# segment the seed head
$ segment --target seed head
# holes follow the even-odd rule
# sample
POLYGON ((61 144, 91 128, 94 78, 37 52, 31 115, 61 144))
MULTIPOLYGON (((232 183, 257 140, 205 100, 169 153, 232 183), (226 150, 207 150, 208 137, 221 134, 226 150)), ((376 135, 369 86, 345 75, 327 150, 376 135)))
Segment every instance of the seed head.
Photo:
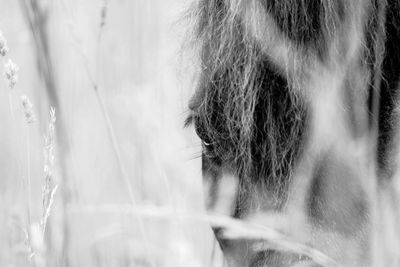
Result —
POLYGON ((0 32, 0 55, 4 57, 8 53, 9 49, 7 44, 7 40, 4 37, 1 31, 0 32))
POLYGON ((17 73, 19 70, 18 66, 10 59, 5 64, 5 73, 4 73, 6 80, 8 83, 8 87, 11 89, 13 89, 18 80, 18 76, 17 73))
POLYGON ((24 96, 21 96, 22 105, 24 109, 24 113, 27 123, 32 123, 36 121, 36 118, 33 112, 33 106, 31 102, 30 101, 27 96, 23 95, 24 96))

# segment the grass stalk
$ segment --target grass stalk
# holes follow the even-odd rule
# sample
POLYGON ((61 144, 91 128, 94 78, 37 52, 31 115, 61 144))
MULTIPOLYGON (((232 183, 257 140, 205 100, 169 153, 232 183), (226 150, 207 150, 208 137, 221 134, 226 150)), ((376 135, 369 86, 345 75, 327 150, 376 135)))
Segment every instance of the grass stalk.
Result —
POLYGON ((26 192, 26 214, 27 218, 26 235, 26 239, 28 251, 28 256, 29 266, 31 267, 35 267, 35 259, 34 261, 35 253, 32 247, 31 220, 31 213, 32 215, 31 208, 31 163, 30 156, 31 158, 30 151, 30 126, 27 122, 26 127, 26 159, 27 163, 26 178, 26 184, 25 188, 26 192))
POLYGON ((20 5, 24 14, 24 16, 31 31, 35 45, 36 57, 41 75, 45 84, 45 92, 50 105, 54 107, 58 110, 58 130, 56 133, 56 137, 58 149, 61 177, 61 181, 60 186, 64 218, 62 229, 63 235, 60 258, 63 263, 63 266, 67 267, 70 265, 68 255, 70 240, 69 242, 70 235, 69 222, 66 211, 71 199, 70 198, 69 179, 67 171, 67 167, 65 159, 68 155, 70 150, 70 143, 67 134, 67 128, 65 124, 62 108, 60 106, 60 101, 56 86, 56 82, 53 70, 52 59, 50 55, 49 42, 47 28, 48 18, 47 11, 42 8, 39 1, 35 0, 20 0, 20 5))
MULTIPOLYGON (((111 120, 102 93, 101 93, 97 84, 93 78, 91 78, 92 86, 94 91, 102 113, 107 130, 108 134, 111 144, 118 166, 120 173, 126 188, 127 188, 129 198, 133 206, 137 206, 137 202, 135 198, 129 176, 122 161, 122 158, 119 146, 111 120)), ((157 266, 154 261, 150 253, 148 237, 144 226, 143 219, 139 216, 137 216, 137 221, 144 240, 144 244, 146 248, 148 254, 148 258, 147 258, 150 262, 151 266, 157 266)), ((91 75, 87 66, 89 76, 91 75)))

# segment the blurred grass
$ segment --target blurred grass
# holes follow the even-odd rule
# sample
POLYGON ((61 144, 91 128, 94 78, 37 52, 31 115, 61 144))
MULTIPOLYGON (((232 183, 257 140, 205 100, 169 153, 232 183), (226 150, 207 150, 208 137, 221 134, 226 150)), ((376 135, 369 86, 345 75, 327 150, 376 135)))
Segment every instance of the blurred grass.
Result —
POLYGON ((11 116, 8 103, 8 89, 5 82, 0 84, 0 122, 3 126, 0 137, 0 266, 29 266, 24 232, 27 221, 25 209, 26 191, 22 184, 26 171, 25 128, 19 95, 25 94, 31 99, 38 119, 29 132, 31 161, 31 229, 35 266, 208 266, 213 245, 213 238, 207 222, 182 220, 179 215, 161 218, 134 215, 121 212, 105 213, 100 211, 103 205, 125 205, 130 203, 127 185, 122 179, 104 119, 92 85, 95 80, 104 99, 121 155, 121 161, 131 185, 136 205, 151 205, 168 208, 180 214, 202 211, 200 164, 194 153, 198 150, 198 142, 191 131, 182 129, 187 99, 191 93, 190 78, 180 59, 180 45, 184 30, 178 20, 188 3, 182 0, 111 0, 107 1, 85 0, 38 1, 48 9, 47 31, 56 89, 60 102, 55 112, 63 115, 56 123, 56 131, 61 120, 65 128, 64 136, 69 145, 68 152, 60 150, 56 153, 54 182, 60 185, 51 213, 44 243, 39 242, 37 228, 42 214, 43 154, 44 136, 48 121, 48 111, 51 105, 37 65, 37 53, 34 40, 18 1, 0 0, 0 28, 7 39, 10 50, 9 56, 20 68, 18 83, 12 92, 15 120, 11 116), (61 192, 66 189, 70 195, 66 207, 61 192), (100 36, 103 4, 108 3, 100 36), (88 205, 100 208, 89 211, 75 211, 88 205), (61 172, 61 166, 65 166, 65 172, 61 172))

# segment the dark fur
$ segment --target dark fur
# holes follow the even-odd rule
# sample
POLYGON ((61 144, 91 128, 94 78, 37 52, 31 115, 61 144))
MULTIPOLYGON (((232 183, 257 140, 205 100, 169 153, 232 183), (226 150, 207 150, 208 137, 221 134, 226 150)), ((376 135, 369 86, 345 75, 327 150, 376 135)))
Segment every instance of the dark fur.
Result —
MULTIPOLYGON (((206 145, 203 153, 216 165, 231 169, 239 176, 242 191, 247 191, 254 184, 264 185, 267 191, 284 199, 293 168, 301 153, 301 148, 305 141, 308 112, 306 103, 292 87, 290 83, 262 53, 259 46, 243 24, 239 7, 243 1, 201 0, 196 8, 197 20, 195 35, 195 43, 199 48, 202 69, 196 94, 191 101, 190 108, 192 112, 188 122, 194 121, 197 133, 206 145)), ((396 51, 400 46, 399 15, 394 12, 399 9, 399 0, 389 0, 389 10, 385 19, 386 1, 373 0, 370 5, 369 19, 366 23, 366 45, 364 61, 370 67, 371 73, 370 103, 371 129, 379 125, 378 160, 381 169, 385 168, 390 140, 393 129, 391 122, 398 83, 400 60, 396 51), (385 27, 389 35, 385 45, 385 27), (385 49, 391 56, 384 57, 385 49)), ((283 0, 259 0, 267 13, 272 15, 281 31, 301 48, 312 50, 323 61, 327 44, 344 22, 351 2, 342 0, 330 1, 283 0)))
MULTIPOLYGON (((279 210, 285 202, 293 171, 302 154, 302 148, 307 142, 307 130, 309 125, 310 110, 305 98, 292 82, 298 77, 287 77, 262 53, 261 48, 242 21, 241 5, 248 0, 200 0, 195 8, 196 18, 195 44, 198 48, 201 61, 201 72, 196 93, 190 104, 191 114, 187 122, 194 122, 197 134, 203 141, 203 174, 213 177, 212 181, 216 186, 222 169, 233 171, 239 178, 240 187, 234 217, 240 217, 246 210, 248 197, 254 187, 260 186, 277 200, 275 208, 279 210)), ((365 104, 369 114, 371 136, 377 135, 376 145, 379 171, 389 177, 393 167, 389 160, 393 155, 394 121, 394 109, 397 102, 400 74, 400 0, 371 0, 368 4, 364 25, 365 33, 365 47, 359 65, 367 68, 370 87, 365 89, 368 99, 365 104)), ((334 35, 340 34, 341 28, 350 17, 356 1, 348 0, 258 0, 262 7, 272 16, 283 35, 298 47, 324 62, 328 55, 328 45, 334 35)), ((309 198, 310 216, 316 224, 322 224, 332 228, 339 227, 344 234, 349 235, 367 218, 367 207, 356 199, 349 199, 351 216, 341 218, 340 207, 321 202, 325 199, 334 199, 335 193, 325 191, 326 183, 331 182, 325 175, 337 171, 323 162, 316 164, 309 198), (358 219, 353 221, 355 215, 358 219)), ((271 254, 259 254, 254 264, 264 264, 271 254)), ((352 172, 338 164, 344 177, 352 176, 352 172)), ((357 116, 350 114, 349 120, 357 125, 357 116)), ((352 110, 350 93, 348 109, 352 110)), ((354 184, 352 190, 360 185, 354 184)))
POLYGON ((379 108, 380 106, 379 118, 378 161, 378 166, 381 170, 380 175, 386 177, 390 177, 394 167, 391 162, 395 156, 393 152, 397 153, 399 151, 393 151, 393 146, 397 144, 397 142, 393 142, 395 128, 398 123, 394 121, 394 118, 398 119, 399 118, 394 116, 395 105, 398 105, 398 101, 400 82, 400 0, 389 0, 387 4, 386 13, 385 30, 386 28, 386 41, 384 47, 385 56, 381 65, 382 81, 379 88, 380 98, 379 108))
MULTIPOLYGON (((288 82, 287 77, 283 77, 261 52, 257 44, 243 25, 239 12, 233 12, 232 1, 214 0, 199 1, 197 8, 198 17, 197 21, 196 38, 200 51, 202 70, 196 94, 191 103, 192 116, 198 135, 207 145, 206 154, 215 159, 216 163, 228 166, 236 172, 240 178, 242 188, 246 189, 248 184, 261 184, 270 192, 284 199, 292 170, 301 150, 307 121, 307 107, 298 94, 294 92, 288 82)), ((263 0, 262 3, 266 11, 274 14, 279 26, 288 37, 304 47, 314 49, 322 56, 326 42, 343 17, 345 7, 342 1, 332 4, 328 1, 317 1, 315 5, 307 1, 281 1, 263 0), (300 29, 297 25, 303 25, 300 29)))
POLYGON ((285 78, 280 75, 262 53, 255 42, 242 26, 242 22, 238 14, 232 14, 229 7, 222 1, 201 1, 197 33, 197 37, 201 45, 201 58, 203 71, 199 82, 197 95, 192 99, 191 108, 193 113, 192 117, 198 134, 203 141, 208 144, 207 154, 214 158, 216 162, 232 169, 240 177, 242 188, 255 183, 262 184, 269 191, 284 197, 294 160, 298 156, 305 126, 307 113, 305 105, 298 96, 291 91, 285 78))

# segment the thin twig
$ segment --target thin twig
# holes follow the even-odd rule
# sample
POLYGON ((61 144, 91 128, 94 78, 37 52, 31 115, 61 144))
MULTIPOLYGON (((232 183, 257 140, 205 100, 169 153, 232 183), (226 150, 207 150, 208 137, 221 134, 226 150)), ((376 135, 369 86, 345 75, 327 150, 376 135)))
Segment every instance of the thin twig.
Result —
POLYGON ((122 162, 121 152, 120 151, 119 146, 114 130, 103 96, 99 90, 98 86, 92 80, 92 85, 100 107, 106 126, 115 156, 121 175, 126 185, 131 202, 136 206, 136 202, 129 177, 129 176, 122 162))
MULTIPOLYGON (((72 37, 77 48, 77 51, 81 57, 83 61, 83 65, 87 74, 93 90, 95 93, 106 127, 113 151, 118 167, 121 176, 127 190, 128 195, 131 202, 133 206, 138 206, 133 192, 132 185, 127 172, 123 163, 118 141, 117 140, 115 133, 105 102, 104 98, 97 82, 89 67, 89 61, 87 57, 80 48, 77 38, 71 30, 72 37)), ((139 226, 140 232, 142 233, 144 240, 144 244, 147 248, 149 247, 149 243, 147 235, 143 221, 138 215, 137 219, 139 226)), ((148 260, 149 259, 152 266, 156 266, 148 248, 147 250, 149 254, 148 260)), ((99 45, 101 34, 104 25, 100 24, 99 35, 98 34, 99 40, 98 45, 99 45)), ((97 45, 96 51, 99 50, 97 45)), ((72 27, 74 25, 69 25, 72 27)))

